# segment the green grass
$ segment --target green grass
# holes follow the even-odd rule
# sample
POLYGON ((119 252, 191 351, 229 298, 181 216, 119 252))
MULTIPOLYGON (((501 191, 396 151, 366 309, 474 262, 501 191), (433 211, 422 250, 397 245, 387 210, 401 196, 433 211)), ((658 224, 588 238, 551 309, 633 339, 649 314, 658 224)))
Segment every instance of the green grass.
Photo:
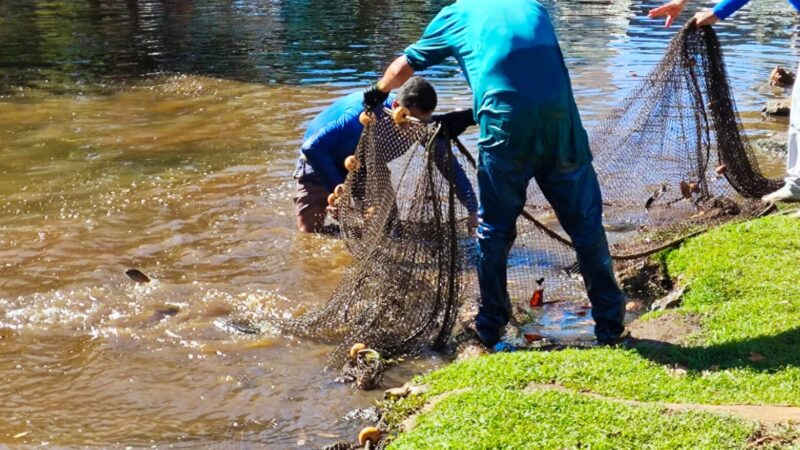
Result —
POLYGON ((414 432, 401 435, 392 445, 392 449, 445 448, 493 449, 553 449, 576 448, 611 449, 684 448, 745 448, 748 437, 757 431, 757 425, 730 417, 695 412, 677 413, 666 413, 659 407, 634 407, 615 402, 589 398, 583 395, 549 391, 525 392, 492 388, 456 393, 437 403, 433 412, 420 418, 414 432))
MULTIPOLYGON (((522 390, 530 384, 556 383, 578 391, 586 390, 611 398, 661 402, 728 404, 767 404, 800 405, 800 220, 788 217, 771 217, 747 223, 722 227, 694 239, 677 250, 660 255, 671 274, 689 287, 681 308, 666 314, 691 314, 701 320, 701 330, 687 346, 642 343, 633 349, 575 349, 556 352, 524 352, 494 355, 454 364, 417 380, 431 387, 425 398, 465 388, 421 415, 418 428, 400 435, 393 448, 679 448, 686 446, 696 448, 733 448, 747 446, 747 437, 756 432, 753 424, 700 414, 665 414, 651 408, 632 406, 566 393, 530 393, 522 390), (762 361, 752 361, 754 354, 764 356, 762 361), (677 366, 685 368, 686 372, 672 370, 677 366)), ((406 415, 411 408, 408 403, 395 409, 406 415)))

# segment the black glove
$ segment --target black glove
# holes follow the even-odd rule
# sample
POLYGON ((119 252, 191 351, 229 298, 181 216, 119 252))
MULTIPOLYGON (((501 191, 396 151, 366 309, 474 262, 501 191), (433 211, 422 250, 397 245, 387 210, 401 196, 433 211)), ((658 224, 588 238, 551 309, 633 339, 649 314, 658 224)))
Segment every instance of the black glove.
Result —
POLYGON ((388 99, 389 93, 381 91, 378 87, 377 83, 374 84, 364 92, 363 104, 365 111, 372 111, 377 107, 381 105, 388 99))
POLYGON ((433 120, 441 123, 445 129, 450 138, 456 138, 466 130, 469 126, 476 125, 473 116, 473 109, 466 109, 468 110, 456 111, 433 116, 433 120))

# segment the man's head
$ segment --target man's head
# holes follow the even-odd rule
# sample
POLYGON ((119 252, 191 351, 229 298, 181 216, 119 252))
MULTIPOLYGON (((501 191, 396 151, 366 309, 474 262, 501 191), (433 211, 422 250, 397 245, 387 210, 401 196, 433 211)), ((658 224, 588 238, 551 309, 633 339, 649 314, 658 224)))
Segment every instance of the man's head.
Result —
POLYGON ((437 95, 435 90, 431 84, 423 78, 419 77, 412 77, 404 84, 400 88, 392 105, 392 109, 402 106, 408 109, 412 116, 418 119, 426 122, 431 120, 434 111, 437 105, 437 95))

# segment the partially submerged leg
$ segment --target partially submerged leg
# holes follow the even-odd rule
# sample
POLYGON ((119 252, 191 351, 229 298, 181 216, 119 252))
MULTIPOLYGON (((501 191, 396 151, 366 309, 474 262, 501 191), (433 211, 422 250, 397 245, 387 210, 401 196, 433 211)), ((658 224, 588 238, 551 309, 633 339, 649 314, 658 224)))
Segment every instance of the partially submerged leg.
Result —
POLYGON ((295 206, 296 224, 298 231, 308 233, 314 233, 322 231, 324 222, 327 212, 327 191, 321 184, 311 181, 297 179, 296 193, 293 200, 295 206))

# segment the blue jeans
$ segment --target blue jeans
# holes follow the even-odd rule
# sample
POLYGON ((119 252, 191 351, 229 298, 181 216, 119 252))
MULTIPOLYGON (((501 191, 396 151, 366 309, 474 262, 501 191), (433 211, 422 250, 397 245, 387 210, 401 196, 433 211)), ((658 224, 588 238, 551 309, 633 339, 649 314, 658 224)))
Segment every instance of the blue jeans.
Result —
POLYGON ((507 286, 507 257, 516 237, 516 222, 525 204, 527 187, 531 179, 535 179, 554 210, 560 223, 574 244, 579 267, 592 305, 592 316, 595 322, 595 334, 599 341, 617 338, 624 331, 625 298, 618 286, 614 274, 606 235, 602 223, 602 204, 599 184, 592 163, 572 164, 557 163, 555 159, 531 151, 531 137, 522 130, 515 134, 511 121, 493 114, 487 114, 480 117, 481 133, 479 152, 478 185, 480 190, 478 272, 481 302, 476 322, 477 330, 483 342, 492 345, 498 342, 505 326, 510 321, 511 307, 507 286))

